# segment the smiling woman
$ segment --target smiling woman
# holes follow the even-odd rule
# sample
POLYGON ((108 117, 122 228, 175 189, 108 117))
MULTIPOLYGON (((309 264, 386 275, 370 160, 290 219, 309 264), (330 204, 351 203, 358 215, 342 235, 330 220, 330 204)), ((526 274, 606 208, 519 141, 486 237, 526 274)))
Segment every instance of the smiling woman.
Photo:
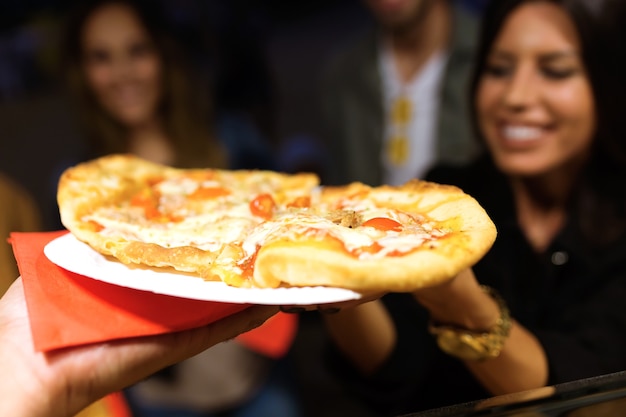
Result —
MULTIPOLYGON (((238 133, 217 138, 216 132, 223 132, 222 119, 214 120, 209 104, 210 92, 204 77, 196 77, 198 68, 192 67, 167 20, 159 2, 144 0, 89 0, 79 2, 68 21, 64 47, 66 69, 69 85, 77 100, 77 106, 87 137, 87 151, 69 164, 116 153, 131 154, 150 161, 180 168, 221 168, 242 169, 269 168, 274 164, 269 146, 253 124, 229 120, 231 129, 238 133)), ((133 408, 141 415, 202 415, 216 410, 260 414, 298 416, 299 409, 290 389, 275 390, 273 386, 283 384, 290 376, 276 359, 255 351, 240 341, 234 341, 183 362, 126 390, 133 408), (271 411, 276 406, 285 407, 279 412, 271 411)), ((288 317, 290 325, 278 331, 287 336, 296 317, 288 317)), ((260 333, 259 339, 276 337, 271 333, 260 333)), ((214 189, 204 192, 215 194, 221 191, 214 189)))
POLYGON ((485 12, 471 91, 473 123, 488 152, 467 167, 437 166, 426 178, 432 181, 456 185, 472 196, 486 209, 499 231, 492 249, 475 265, 444 285, 419 290, 410 295, 396 294, 323 318, 337 347, 337 358, 346 358, 350 366, 336 360, 347 382, 360 391, 370 406, 395 415, 555 384, 623 370, 626 366, 626 310, 623 305, 626 294, 626 131, 622 109, 626 108, 626 49, 622 43, 626 36, 626 2, 619 0, 499 0, 491 2, 485 12))
POLYGON ((88 83, 91 87, 99 103, 108 111, 124 123, 133 127, 158 123, 157 114, 157 107, 162 94, 160 65, 161 58, 149 36, 130 7, 123 4, 112 3, 101 7, 100 11, 90 16, 85 22, 82 45, 83 49, 83 65, 88 83))
POLYGON ((65 61, 68 83, 78 102, 77 108, 82 113, 83 124, 89 140, 88 158, 111 153, 132 152, 153 161, 183 167, 201 166, 226 167, 226 155, 211 130, 208 105, 185 58, 167 31, 165 21, 154 4, 137 1, 96 0, 84 3, 70 16, 65 37, 65 61))
POLYGON ((590 149, 595 128, 595 111, 593 94, 581 54, 581 46, 574 24, 560 8, 550 3, 541 3, 531 7, 526 7, 510 17, 488 56, 484 74, 478 86, 476 104, 480 117, 478 121, 489 148, 499 168, 513 176, 537 174, 547 170, 552 166, 580 166, 590 149))

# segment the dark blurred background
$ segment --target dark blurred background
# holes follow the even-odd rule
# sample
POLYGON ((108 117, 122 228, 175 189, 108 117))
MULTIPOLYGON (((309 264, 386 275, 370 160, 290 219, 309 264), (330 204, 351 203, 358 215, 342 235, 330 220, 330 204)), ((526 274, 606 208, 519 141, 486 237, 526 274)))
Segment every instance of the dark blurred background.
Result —
MULTIPOLYGON (((227 107, 243 101, 254 102, 262 116, 258 122, 271 125, 270 139, 278 152, 290 152, 282 148, 294 138, 318 140, 320 135, 315 98, 317 82, 322 66, 336 49, 371 26, 373 22, 360 0, 304 0, 294 1, 262 0, 154 0, 167 11, 169 24, 190 55, 198 70, 212 75, 217 80, 211 93, 216 106, 227 107)), ((59 38, 64 19, 76 2, 67 0, 1 0, 0 5, 0 171, 7 173, 32 192, 37 199, 44 200, 59 176, 54 167, 62 166, 65 153, 81 143, 75 117, 67 98, 59 69, 59 38)), ((456 0, 466 2, 468 7, 479 8, 483 0, 456 0)))
MULTIPOLYGON (((263 113, 263 122, 272 124, 272 141, 278 153, 284 139, 296 136, 318 137, 314 100, 316 80, 321 66, 333 49, 371 24, 369 15, 358 0, 302 0, 295 2, 272 0, 157 0, 167 13, 168 22, 200 71, 211 73, 220 70, 212 96, 216 106, 228 107, 244 100, 254 100, 263 113)), ((63 163, 64 154, 73 147, 80 146, 81 139, 59 70, 59 41, 63 22, 75 2, 66 0, 1 0, 0 5, 0 171, 7 173, 31 191, 37 199, 44 199, 58 176, 54 169, 63 163)))

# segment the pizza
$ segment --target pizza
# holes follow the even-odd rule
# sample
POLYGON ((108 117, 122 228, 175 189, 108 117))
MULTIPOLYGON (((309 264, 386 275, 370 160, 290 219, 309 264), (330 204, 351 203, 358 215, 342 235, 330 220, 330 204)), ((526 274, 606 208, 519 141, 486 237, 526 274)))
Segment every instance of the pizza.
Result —
POLYGON ((156 164, 128 154, 106 156, 79 164, 66 170, 60 178, 57 195, 62 224, 77 238, 99 252, 125 264, 170 269, 193 274, 207 280, 220 280, 231 286, 260 288, 325 286, 344 288, 362 292, 375 291, 405 292, 444 282, 479 260, 490 248, 496 238, 496 229, 486 212, 475 200, 457 187, 414 179, 401 186, 372 187, 361 183, 353 183, 342 186, 321 186, 317 176, 309 173, 290 174, 259 170, 183 169, 156 164))

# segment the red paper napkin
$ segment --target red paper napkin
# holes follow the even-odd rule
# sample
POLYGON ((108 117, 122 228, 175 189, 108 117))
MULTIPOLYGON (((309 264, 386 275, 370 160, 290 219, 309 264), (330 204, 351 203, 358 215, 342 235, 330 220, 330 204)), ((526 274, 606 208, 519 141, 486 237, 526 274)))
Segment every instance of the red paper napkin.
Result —
MULTIPOLYGON (((10 238, 23 282, 35 348, 39 351, 47 351, 59 348, 123 338, 158 334, 177 331, 205 325, 247 308, 245 304, 222 303, 188 299, 158 294, 109 284, 67 271, 50 262, 44 254, 42 249, 49 242, 67 231, 36 233, 12 233, 10 238)), ((270 319, 262 326, 239 337, 240 342, 252 349, 271 357, 279 357, 286 353, 294 337, 297 324, 297 316, 279 313, 270 319)))

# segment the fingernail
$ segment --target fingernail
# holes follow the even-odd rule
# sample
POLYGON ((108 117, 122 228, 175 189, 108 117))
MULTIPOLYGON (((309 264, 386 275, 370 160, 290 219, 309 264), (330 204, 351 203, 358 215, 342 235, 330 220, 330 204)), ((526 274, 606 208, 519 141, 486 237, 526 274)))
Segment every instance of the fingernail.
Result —
POLYGON ((326 308, 320 308, 318 309, 320 313, 325 314, 334 314, 338 313, 341 309, 336 307, 328 307, 326 308))
POLYGON ((281 311, 285 313, 296 314, 305 312, 306 309, 303 307, 282 307, 281 305, 280 310, 281 311))

